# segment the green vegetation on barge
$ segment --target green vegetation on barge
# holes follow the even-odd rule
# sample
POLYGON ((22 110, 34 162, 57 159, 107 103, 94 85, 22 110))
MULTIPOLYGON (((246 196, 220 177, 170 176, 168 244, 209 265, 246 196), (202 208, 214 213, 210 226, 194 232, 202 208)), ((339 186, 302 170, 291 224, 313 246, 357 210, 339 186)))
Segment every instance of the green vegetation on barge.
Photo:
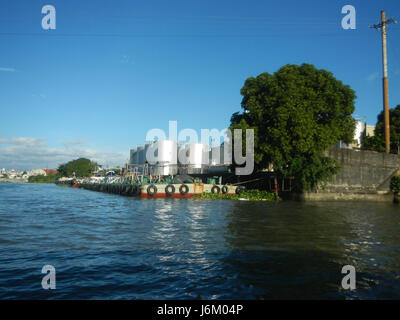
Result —
MULTIPOLYGON (((260 190, 247 190, 240 192, 240 194, 236 194, 232 195, 217 193, 203 193, 198 195, 194 195, 193 198, 196 199, 210 199, 217 200, 221 199, 232 200, 238 200, 261 201, 270 201, 268 202, 276 201, 274 193, 260 190)), ((281 200, 280 198, 277 200, 281 200)))

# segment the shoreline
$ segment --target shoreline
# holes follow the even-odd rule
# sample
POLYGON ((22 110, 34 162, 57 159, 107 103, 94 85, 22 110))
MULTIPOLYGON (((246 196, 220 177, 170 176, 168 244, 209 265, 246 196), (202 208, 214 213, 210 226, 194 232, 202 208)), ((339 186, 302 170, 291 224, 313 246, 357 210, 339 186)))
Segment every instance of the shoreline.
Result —
POLYGON ((0 178, 0 183, 20 183, 18 184, 28 183, 28 180, 26 179, 8 179, 0 178))
MULTIPOLYGON (((301 202, 338 202, 336 201, 345 202, 359 201, 392 203, 399 204, 400 202, 400 196, 391 192, 364 193, 360 192, 320 192, 309 192, 297 193, 296 192, 290 193, 286 193, 280 194, 280 200, 286 201, 285 200, 301 202)), ((50 182, 28 182, 28 180, 18 179, 0 179, 0 183, 31 184, 55 184, 50 182)), ((198 195, 193 198, 197 199, 223 199, 223 195, 215 195, 215 196, 207 194, 208 195, 198 195)), ((254 199, 251 201, 261 201, 272 202, 271 199, 254 199)), ((227 195, 224 199, 230 200, 240 200, 233 197, 229 198, 227 195)))
POLYGON ((28 180, 10 179, 0 179, 0 183, 7 183, 24 184, 55 184, 51 182, 29 182, 28 180))
POLYGON ((286 200, 292 200, 302 202, 337 202, 366 201, 370 202, 393 203, 399 203, 399 196, 391 192, 362 193, 358 192, 314 192, 308 191, 301 193, 293 193, 285 195, 284 198, 286 200))

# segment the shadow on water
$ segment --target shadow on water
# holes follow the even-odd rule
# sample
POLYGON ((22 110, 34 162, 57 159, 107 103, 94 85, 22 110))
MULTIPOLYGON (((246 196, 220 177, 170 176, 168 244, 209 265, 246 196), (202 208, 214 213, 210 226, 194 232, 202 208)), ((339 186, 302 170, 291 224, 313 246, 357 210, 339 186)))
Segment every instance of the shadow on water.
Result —
POLYGON ((223 260, 228 271, 239 275, 238 279, 247 287, 251 287, 255 297, 269 299, 338 299, 351 298, 355 299, 400 298, 400 257, 399 253, 400 233, 400 212, 396 206, 386 204, 358 202, 334 202, 312 203, 287 202, 275 204, 253 203, 241 203, 237 202, 227 217, 227 231, 226 240, 232 247, 231 253, 223 260), (349 264, 355 266, 357 273, 357 290, 348 291, 341 288, 342 277, 341 270, 343 266, 349 264))

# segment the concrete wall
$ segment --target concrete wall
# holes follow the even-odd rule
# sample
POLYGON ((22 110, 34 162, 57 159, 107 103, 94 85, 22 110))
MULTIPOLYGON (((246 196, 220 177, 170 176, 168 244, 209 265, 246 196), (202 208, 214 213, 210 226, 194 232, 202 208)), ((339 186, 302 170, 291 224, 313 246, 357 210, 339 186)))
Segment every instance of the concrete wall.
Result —
POLYGON ((298 196, 302 200, 364 200, 387 201, 393 201, 393 196, 390 190, 390 181, 392 177, 400 172, 400 156, 398 155, 359 150, 345 149, 333 149, 326 152, 327 156, 337 160, 341 168, 338 174, 333 177, 331 181, 324 186, 319 186, 315 192, 306 192, 298 196))
POLYGON ((390 180, 400 169, 400 156, 398 155, 359 150, 343 149, 332 149, 327 152, 328 156, 338 161, 341 167, 340 171, 325 188, 331 191, 369 193, 386 192, 390 192, 390 180))

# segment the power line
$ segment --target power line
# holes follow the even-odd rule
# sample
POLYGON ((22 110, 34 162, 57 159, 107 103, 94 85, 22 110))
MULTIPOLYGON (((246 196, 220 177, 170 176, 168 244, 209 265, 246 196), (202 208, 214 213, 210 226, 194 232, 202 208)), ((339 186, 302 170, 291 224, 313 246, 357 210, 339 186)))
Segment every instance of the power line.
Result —
MULTIPOLYGON (((25 37, 23 36, 42 37, 111 37, 109 38, 116 37, 151 38, 186 38, 190 37, 199 38, 221 38, 225 37, 230 38, 262 38, 285 37, 347 37, 348 35, 342 32, 328 33, 289 33, 283 33, 243 34, 195 34, 136 34, 112 33, 55 33, 46 31, 44 32, 31 33, 25 32, 16 33, 10 32, 0 32, 0 36, 18 36, 25 37)), ((360 32, 358 36, 362 35, 367 36, 367 35, 360 32)))

